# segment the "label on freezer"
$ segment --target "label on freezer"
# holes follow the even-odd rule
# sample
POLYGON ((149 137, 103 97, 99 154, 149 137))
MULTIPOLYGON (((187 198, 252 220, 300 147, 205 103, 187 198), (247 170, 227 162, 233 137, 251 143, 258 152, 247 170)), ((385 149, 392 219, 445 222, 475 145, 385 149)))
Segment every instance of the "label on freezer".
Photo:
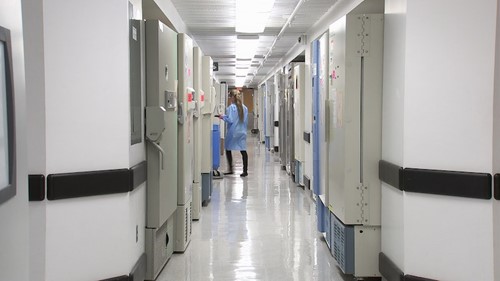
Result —
POLYGON ((334 89, 333 90, 333 120, 334 128, 342 128, 343 126, 343 119, 344 111, 343 113, 344 104, 343 106, 344 100, 344 92, 340 90, 334 89))
POLYGON ((132 27, 132 36, 133 40, 137 41, 137 29, 134 27, 132 27))

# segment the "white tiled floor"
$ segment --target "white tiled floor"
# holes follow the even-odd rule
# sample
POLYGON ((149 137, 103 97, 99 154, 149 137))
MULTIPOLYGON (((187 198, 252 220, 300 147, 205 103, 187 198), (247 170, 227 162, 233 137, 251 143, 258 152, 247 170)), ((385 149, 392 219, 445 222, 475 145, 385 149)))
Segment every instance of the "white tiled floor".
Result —
MULTIPOLYGON (((296 185, 285 171, 281 170, 277 153, 269 153, 263 145, 258 143, 257 138, 249 136, 248 142, 249 164, 249 175, 246 179, 238 177, 242 170, 240 153, 232 153, 236 166, 236 174, 214 181, 214 189, 210 203, 203 209, 200 221, 193 222, 193 230, 192 239, 185 253, 174 255, 156 280, 162 281, 173 280, 342 280, 352 280, 352 277, 343 276, 331 255, 320 233, 316 232, 315 205, 308 191, 296 185)), ((224 167, 226 162, 224 157, 220 160, 224 167)))

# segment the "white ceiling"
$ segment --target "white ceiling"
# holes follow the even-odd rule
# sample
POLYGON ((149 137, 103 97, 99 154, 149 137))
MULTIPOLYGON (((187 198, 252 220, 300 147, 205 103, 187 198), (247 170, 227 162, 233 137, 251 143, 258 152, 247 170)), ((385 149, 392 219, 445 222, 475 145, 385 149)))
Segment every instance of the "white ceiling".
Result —
MULTIPOLYGON (((235 82, 235 66, 236 62, 235 53, 236 34, 235 30, 236 0, 171 0, 173 4, 192 37, 205 54, 212 57, 214 61, 219 63, 219 71, 214 73, 219 81, 226 81, 231 87, 235 82)), ((259 34, 259 45, 246 81, 248 87, 255 87, 275 65, 297 42, 297 38, 305 33, 335 4, 337 0, 275 0, 274 6, 265 29, 263 33, 259 34), (295 8, 300 1, 302 2, 293 19, 275 45, 271 55, 262 63, 271 46, 295 8), (255 78, 252 74, 257 71, 255 78)))

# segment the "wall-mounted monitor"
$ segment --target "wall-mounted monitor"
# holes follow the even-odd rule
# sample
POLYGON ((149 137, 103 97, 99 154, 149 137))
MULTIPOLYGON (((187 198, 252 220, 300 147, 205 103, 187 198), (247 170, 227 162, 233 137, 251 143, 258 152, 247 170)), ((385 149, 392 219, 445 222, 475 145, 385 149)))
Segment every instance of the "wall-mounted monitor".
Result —
POLYGON ((15 157, 14 102, 13 74, 12 65, 12 50, 9 30, 0 26, 0 205, 16 195, 16 174, 15 169, 16 161, 15 157))

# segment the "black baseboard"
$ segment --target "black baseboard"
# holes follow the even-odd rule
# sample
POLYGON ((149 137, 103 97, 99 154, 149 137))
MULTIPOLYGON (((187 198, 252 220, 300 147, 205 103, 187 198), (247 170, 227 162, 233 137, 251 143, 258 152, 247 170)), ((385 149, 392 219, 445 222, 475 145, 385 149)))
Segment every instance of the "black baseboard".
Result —
POLYGON ((311 181, 308 177, 304 175, 303 178, 305 188, 306 186, 308 189, 312 189, 310 187, 311 181))
POLYGON ((144 281, 146 277, 146 253, 143 253, 133 268, 129 276, 130 281, 144 281))
POLYGON ((404 272, 397 267, 394 262, 389 259, 382 251, 379 255, 379 270, 383 278, 384 278, 388 281, 437 281, 439 280, 425 278, 412 275, 405 275, 404 272))
POLYGON ((114 277, 106 279, 102 279, 98 281, 130 281, 130 280, 129 276, 124 275, 122 276, 114 277))
POLYGON ((102 279, 98 281, 144 281, 146 277, 146 253, 143 253, 138 260, 129 274, 130 275, 123 275, 106 279, 102 279))
POLYGON ((383 252, 379 253, 379 270, 382 276, 388 281, 404 281, 404 273, 388 258, 383 252))
POLYGON ((405 281, 437 281, 439 280, 425 278, 411 275, 405 275, 404 280, 405 281))

